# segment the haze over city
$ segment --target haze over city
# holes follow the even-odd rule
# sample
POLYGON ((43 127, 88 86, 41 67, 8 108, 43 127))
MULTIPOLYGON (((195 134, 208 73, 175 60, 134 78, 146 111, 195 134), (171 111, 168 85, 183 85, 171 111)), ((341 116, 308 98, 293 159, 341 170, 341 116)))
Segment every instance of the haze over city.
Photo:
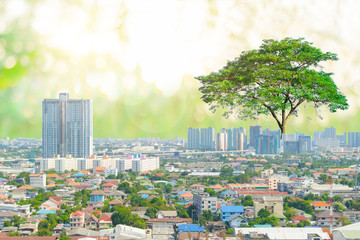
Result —
MULTIPOLYGON (((255 124, 251 121, 240 121, 232 117, 225 119, 218 113, 211 113, 208 106, 200 100, 199 84, 193 77, 216 71, 243 51, 258 48, 262 40, 270 38, 303 37, 324 51, 338 53, 339 61, 322 63, 324 70, 335 73, 333 78, 341 91, 347 96, 350 106, 348 110, 330 114, 326 109, 315 112, 311 105, 303 106, 297 118, 292 117, 291 121, 298 131, 309 133, 334 125, 339 132, 358 131, 360 75, 357 65, 359 57, 357 46, 360 33, 358 14, 360 6, 356 1, 330 1, 325 4, 321 1, 258 1, 254 2, 248 1, 97 1, 60 2, 49 1, 29 2, 20 0, 2 2, 0 6, 2 25, 1 57, 3 61, 0 96, 1 105, 0 114, 2 121, 0 128, 0 136, 41 138, 41 99, 55 97, 60 92, 68 92, 75 98, 93 99, 94 103, 94 137, 111 137, 125 138, 150 137, 173 138, 177 136, 185 138, 187 127, 215 127, 218 131, 223 127, 248 127, 255 124)), ((277 128, 273 119, 260 117, 259 123, 266 127, 277 128)), ((288 132, 295 132, 295 128, 288 126, 288 132)))

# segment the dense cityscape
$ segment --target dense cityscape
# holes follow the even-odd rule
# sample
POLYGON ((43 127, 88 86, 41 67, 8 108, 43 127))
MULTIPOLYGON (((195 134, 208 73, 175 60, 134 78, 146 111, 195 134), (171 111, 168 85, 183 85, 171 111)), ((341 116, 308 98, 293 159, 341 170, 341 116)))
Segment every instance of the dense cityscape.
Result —
POLYGON ((314 133, 314 137, 299 133, 281 135, 280 130, 263 129, 260 125, 251 126, 248 134, 245 128, 222 129, 216 134, 214 128, 188 128, 187 139, 138 138, 134 139, 99 138, 93 139, 92 114, 92 101, 85 99, 71 99, 67 93, 60 93, 58 99, 44 99, 42 107, 43 121, 43 139, 0 139, 1 156, 0 177, 0 222, 4 236, 52 236, 61 239, 71 239, 83 236, 98 239, 167 239, 209 238, 214 239, 331 239, 346 235, 350 226, 357 228, 360 220, 359 181, 359 132, 349 132, 337 136, 334 126, 314 133))
POLYGON ((356 0, 327 1, 317 0, 279 0, 275 1, 223 0, 85 0, 65 1, 43 0, 0 1, 0 240, 360 240, 360 48, 360 2, 356 0))

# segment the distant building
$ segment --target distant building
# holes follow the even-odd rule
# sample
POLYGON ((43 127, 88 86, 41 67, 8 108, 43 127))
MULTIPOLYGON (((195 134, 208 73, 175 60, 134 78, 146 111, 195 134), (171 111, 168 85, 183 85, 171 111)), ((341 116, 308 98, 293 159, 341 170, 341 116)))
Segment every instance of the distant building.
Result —
POLYGON ((241 216, 244 214, 244 210, 243 206, 233 206, 221 205, 220 210, 220 217, 221 221, 225 223, 225 222, 229 221, 229 219, 232 215, 237 214, 241 216))
POLYGON ((70 224, 71 229, 77 228, 81 228, 84 227, 85 221, 85 216, 84 212, 80 211, 72 212, 69 218, 70 224))
POLYGON ((216 143, 216 150, 219 151, 227 151, 228 149, 228 144, 227 140, 228 140, 226 131, 218 133, 217 132, 216 143))
POLYGON ((339 145, 342 146, 346 146, 346 142, 347 138, 346 139, 347 135, 346 132, 341 135, 336 135, 336 139, 340 140, 339 141, 339 145))
POLYGON ((109 167, 110 168, 105 168, 104 171, 104 176, 107 177, 111 175, 117 176, 118 174, 118 170, 117 168, 113 168, 109 167))
POLYGON ((87 157, 93 154, 93 121, 92 117, 93 115, 92 100, 86 99, 69 99, 69 93, 59 93, 59 99, 44 99, 42 105, 42 128, 43 150, 43 158, 51 158, 56 155, 60 155, 60 157, 64 157, 69 154, 75 157, 87 157))
POLYGON ((302 153, 308 153, 312 151, 312 143, 311 136, 299 136, 299 152, 302 153))
POLYGON ((247 143, 246 132, 242 131, 240 131, 236 133, 236 150, 243 150, 247 149, 247 143))
POLYGON ((137 172, 150 171, 158 169, 160 166, 158 157, 148 157, 144 155, 139 154, 136 154, 132 155, 132 170, 133 172, 137 172))
POLYGON ((283 201, 282 197, 274 197, 264 196, 262 199, 254 201, 254 206, 255 216, 258 216, 258 212, 263 208, 268 210, 271 214, 277 213, 278 214, 283 214, 283 201))
POLYGON ((284 141, 283 148, 284 153, 299 153, 299 141, 284 141))
POLYGON ((30 186, 35 187, 45 187, 46 185, 46 174, 31 174, 29 175, 30 181, 30 186))
POLYGON ((118 172, 122 172, 127 171, 132 169, 132 158, 130 157, 127 159, 117 159, 116 162, 116 167, 118 170, 118 172))
POLYGON ((103 204, 104 200, 104 192, 100 190, 96 190, 90 194, 90 202, 102 202, 103 204))
POLYGON ((249 146, 256 148, 256 145, 257 139, 261 134, 262 130, 262 126, 261 125, 258 125, 254 126, 250 126, 250 131, 249 129, 250 135, 250 139, 249 146))
POLYGON ((193 197, 193 202, 196 209, 197 216, 200 216, 204 210, 209 210, 214 214, 217 210, 217 197, 210 197, 209 194, 205 193, 203 194, 194 194, 193 197))
POLYGON ((255 148, 256 150, 256 154, 279 154, 279 150, 278 146, 279 144, 279 140, 278 136, 270 135, 261 135, 257 137, 257 139, 255 148))
POLYGON ((360 145, 360 132, 348 132, 347 137, 348 135, 348 146, 351 147, 359 147, 360 145))
POLYGON ((332 138, 332 139, 336 138, 336 127, 335 129, 332 125, 330 128, 325 128, 323 136, 323 138, 332 138))
POLYGON ((198 129, 188 128, 187 137, 187 148, 190 149, 195 150, 199 150, 200 148, 200 129, 198 129))
POLYGON ((215 129, 211 127, 207 128, 201 128, 200 146, 201 150, 207 151, 211 151, 215 150, 215 129))

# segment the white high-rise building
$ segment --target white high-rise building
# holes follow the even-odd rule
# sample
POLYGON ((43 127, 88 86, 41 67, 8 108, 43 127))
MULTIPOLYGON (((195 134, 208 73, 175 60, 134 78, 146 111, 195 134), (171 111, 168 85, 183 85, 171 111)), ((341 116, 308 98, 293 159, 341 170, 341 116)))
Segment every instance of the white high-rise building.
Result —
POLYGON ((228 141, 227 133, 225 132, 219 132, 221 133, 217 133, 216 144, 216 150, 219 151, 226 151, 228 150, 228 146, 227 139, 228 141))
POLYGON ((59 93, 59 99, 44 99, 42 105, 42 112, 43 122, 42 126, 43 134, 42 132, 43 142, 43 158, 51 158, 57 155, 64 157, 69 154, 74 157, 79 158, 89 157, 93 151, 93 121, 92 117, 93 115, 92 100, 86 99, 69 99, 69 93, 59 93))
POLYGON ((69 171, 73 170, 77 171, 78 170, 77 165, 78 161, 70 156, 71 155, 67 155, 66 158, 63 158, 55 159, 55 171, 61 173, 65 172, 66 170, 69 171))
POLYGON ((159 158, 157 157, 148 157, 144 155, 139 154, 136 154, 132 155, 132 170, 133 172, 137 172, 150 171, 158 169, 160 167, 159 164, 159 158))
POLYGON ((236 150, 245 150, 246 148, 246 136, 245 132, 242 132, 240 131, 236 133, 236 144, 237 142, 236 150))
POLYGON ((116 168, 117 168, 119 172, 125 172, 123 171, 131 170, 132 168, 132 158, 127 158, 129 159, 117 159, 116 162, 116 168))
POLYGON ((200 129, 198 129, 188 128, 187 137, 187 147, 188 149, 199 150, 200 148, 200 129))

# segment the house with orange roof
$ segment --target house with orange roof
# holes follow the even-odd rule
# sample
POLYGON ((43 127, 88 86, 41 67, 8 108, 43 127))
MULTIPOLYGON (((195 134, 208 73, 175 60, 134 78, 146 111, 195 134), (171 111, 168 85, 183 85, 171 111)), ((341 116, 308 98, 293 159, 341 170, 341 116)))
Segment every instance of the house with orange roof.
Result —
POLYGON ((70 224, 71 229, 80 228, 84 227, 85 221, 85 216, 84 212, 80 211, 76 211, 71 214, 69 218, 70 224))
POLYGON ((138 175, 143 175, 150 174, 150 172, 148 171, 142 171, 144 172, 139 172, 138 175))
POLYGON ((193 198, 193 194, 190 192, 185 192, 187 193, 180 194, 179 197, 180 199, 185 200, 192 200, 193 198))
POLYGON ((17 189, 29 190, 33 189, 33 187, 26 185, 20 187, 17 189))
POLYGON ((81 183, 72 181, 73 182, 69 182, 68 185, 68 186, 72 187, 81 185, 81 183))
POLYGON ((103 190, 106 192, 110 192, 116 190, 118 185, 119 185, 119 182, 115 181, 111 182, 109 182, 102 185, 103 190))
POLYGON ((308 221, 310 220, 306 217, 301 215, 298 215, 291 217, 291 220, 293 224, 297 224, 301 221, 308 221))
POLYGON ((112 221, 111 216, 107 215, 108 214, 103 214, 99 219, 99 225, 98 223, 99 228, 107 228, 111 226, 112 225, 112 221))
POLYGON ((197 190, 204 191, 205 187, 204 185, 200 184, 194 184, 190 186, 190 189, 193 190, 197 190))
POLYGON ((64 204, 61 197, 55 197, 51 196, 53 197, 49 197, 49 199, 41 204, 40 209, 41 210, 60 210, 61 205, 64 204))
POLYGON ((316 201, 310 204, 312 205, 312 206, 315 211, 322 211, 329 210, 330 208, 330 204, 320 201, 316 201))
POLYGON ((79 173, 83 173, 87 175, 90 175, 90 171, 82 170, 80 170, 79 173))
POLYGON ((54 179, 55 181, 59 179, 61 179, 61 177, 57 174, 47 174, 47 178, 54 179))
POLYGON ((95 169, 95 173, 100 173, 100 174, 104 173, 105 167, 96 167, 95 169))
POLYGON ((347 168, 332 168, 328 169, 328 171, 334 174, 334 173, 340 175, 344 175, 355 171, 355 169, 347 168))
POLYGON ((223 187, 219 184, 217 184, 213 186, 212 189, 217 192, 218 191, 220 191, 224 189, 224 187, 223 187))

